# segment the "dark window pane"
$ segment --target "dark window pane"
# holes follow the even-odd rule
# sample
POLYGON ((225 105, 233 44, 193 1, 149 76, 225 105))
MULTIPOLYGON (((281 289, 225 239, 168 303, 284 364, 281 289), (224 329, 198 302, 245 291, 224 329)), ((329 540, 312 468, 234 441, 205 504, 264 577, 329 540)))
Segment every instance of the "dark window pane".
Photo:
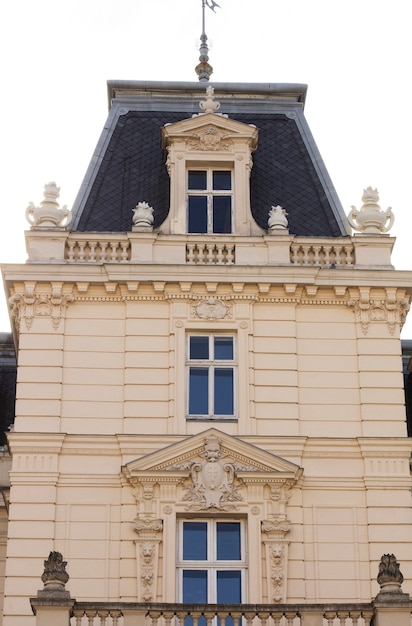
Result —
POLYGON ((231 224, 231 196, 214 196, 213 201, 213 233, 231 233, 232 229, 231 224))
POLYGON ((233 337, 215 337, 214 342, 214 356, 215 360, 233 360, 233 337))
POLYGON ((214 415, 233 415, 234 411, 233 394, 233 368, 224 369, 215 369, 214 376, 214 415))
POLYGON ((197 414, 206 415, 209 413, 208 406, 208 369, 202 368, 190 368, 189 395, 189 414, 197 414))
POLYGON ((207 233, 207 196, 188 196, 188 233, 207 233))
POLYGON ((207 571, 191 570, 183 570, 183 603, 203 604, 208 602, 207 593, 207 571))
POLYGON ((188 189, 193 190, 205 190, 207 187, 207 176, 206 171, 200 171, 194 170, 188 172, 188 189))
POLYGON ((232 604, 237 604, 241 603, 241 571, 217 571, 217 603, 232 604))
POLYGON ((209 336, 190 336, 190 360, 209 360, 209 336))
POLYGON ((207 523, 203 522, 183 522, 183 560, 207 560, 207 523))
POLYGON ((217 522, 217 560, 241 560, 241 546, 240 527, 240 523, 236 522, 217 522))
POLYGON ((213 171, 213 190, 232 190, 231 181, 231 171, 213 171))

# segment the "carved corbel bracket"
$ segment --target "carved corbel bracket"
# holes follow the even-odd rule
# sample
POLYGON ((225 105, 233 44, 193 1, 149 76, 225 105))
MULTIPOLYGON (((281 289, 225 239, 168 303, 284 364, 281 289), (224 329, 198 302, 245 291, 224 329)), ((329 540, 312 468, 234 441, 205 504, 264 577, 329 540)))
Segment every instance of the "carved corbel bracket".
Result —
POLYGON ((9 299, 9 304, 11 308, 11 315, 15 321, 17 329, 21 329, 21 322, 24 320, 27 331, 31 329, 35 317, 50 317, 54 330, 58 329, 62 318, 64 318, 66 307, 74 298, 73 294, 63 293, 63 283, 51 283, 51 287, 46 291, 36 290, 36 282, 26 282, 22 291, 16 291, 9 299))
POLYGON ((356 316, 360 322, 362 331, 365 336, 368 332, 370 322, 381 322, 386 323, 390 334, 394 336, 397 326, 401 329, 406 319, 407 314, 410 308, 409 300, 405 297, 397 294, 395 289, 388 288, 384 297, 373 297, 369 289, 362 289, 358 298, 351 298, 347 301, 347 305, 354 308, 356 316))
POLYGON ((150 602, 156 601, 157 585, 159 562, 159 546, 162 540, 163 524, 162 519, 144 518, 139 517, 135 519, 134 531, 138 534, 138 538, 135 542, 136 547, 137 579, 137 593, 138 601, 143 602, 150 602))
POLYGON ((269 603, 281 603, 286 601, 286 589, 288 554, 288 542, 284 539, 290 528, 290 524, 287 519, 280 517, 278 519, 268 520, 263 520, 261 524, 262 540, 265 552, 266 568, 267 592, 269 603))

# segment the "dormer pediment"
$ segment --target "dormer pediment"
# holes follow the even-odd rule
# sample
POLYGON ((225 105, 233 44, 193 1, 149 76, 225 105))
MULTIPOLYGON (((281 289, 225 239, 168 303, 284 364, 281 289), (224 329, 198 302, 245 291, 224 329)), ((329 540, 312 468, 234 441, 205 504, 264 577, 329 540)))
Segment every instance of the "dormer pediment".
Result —
POLYGON ((175 146, 180 148, 185 147, 189 150, 210 150, 214 151, 219 150, 224 150, 229 151, 236 145, 242 145, 247 148, 252 152, 256 149, 258 137, 258 129, 254 126, 235 121, 214 113, 207 113, 185 120, 172 124, 165 125, 162 130, 163 149, 171 146, 175 146))

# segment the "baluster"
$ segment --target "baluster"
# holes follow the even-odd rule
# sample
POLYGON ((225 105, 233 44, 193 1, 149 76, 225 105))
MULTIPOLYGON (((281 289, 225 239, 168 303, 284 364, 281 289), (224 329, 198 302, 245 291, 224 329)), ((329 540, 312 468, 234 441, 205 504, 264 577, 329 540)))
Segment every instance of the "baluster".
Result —
POLYGON ((316 266, 321 265, 321 261, 320 254, 322 247, 323 246, 312 246, 313 256, 313 264, 316 266))
POLYGON ((206 608, 203 613, 204 616, 206 621, 206 626, 212 626, 212 623, 215 617, 215 611, 207 610, 206 608))
POLYGON ((67 245, 68 250, 67 253, 67 257, 69 261, 74 261, 74 250, 76 243, 75 241, 69 241, 67 245))
POLYGON ((112 626, 118 626, 119 620, 122 615, 121 611, 119 610, 111 610, 110 612, 112 619, 112 626))
POLYGON ((229 612, 227 611, 219 611, 217 614, 218 620, 220 617, 220 626, 226 626, 226 620, 229 615, 229 612))
POLYGON ((85 248, 86 242, 82 241, 80 241, 78 242, 79 248, 79 259, 77 259, 81 262, 84 261, 85 253, 85 248))
POLYGON ((353 626, 357 626, 358 625, 358 621, 361 616, 361 611, 357 611, 359 610, 355 611, 350 611, 349 615, 353 622, 353 626))
POLYGON ((325 266, 329 266, 331 263, 331 259, 330 255, 332 248, 331 246, 323 246, 324 252, 325 252, 325 256, 324 260, 325 266))
POLYGON ((160 618, 162 614, 161 611, 150 611, 149 615, 152 621, 152 626, 157 626, 159 622, 159 618, 160 618))
POLYGON ((219 265, 223 264, 223 255, 224 245, 220 244, 217 244, 216 249, 217 251, 216 264, 220 264, 219 265))
POLYGON ((346 619, 349 617, 349 612, 347 611, 337 611, 337 617, 339 618, 341 626, 345 626, 346 619))
MULTIPOLYGON (((254 611, 245 611, 244 614, 245 619, 247 624, 247 626, 252 626, 252 623, 256 614, 256 612, 254 611)), ((263 626, 263 622, 261 620, 261 626, 263 626)))
POLYGON ((109 616, 109 612, 108 610, 98 609, 97 614, 100 619, 100 626, 105 626, 106 624, 107 617, 109 616))
POLYGON ((290 248, 290 260, 291 264, 296 264, 297 262, 297 250, 295 245, 291 245, 290 248))
POLYGON ((185 619, 188 615, 187 611, 182 611, 176 610, 175 613, 177 622, 175 622, 175 626, 184 626, 184 623, 185 619))
POLYGON ((116 242, 110 242, 111 250, 110 261, 113 262, 117 262, 117 249, 118 243, 116 242))
POLYGON ((272 611, 271 614, 271 616, 274 622, 274 626, 279 626, 281 620, 283 616, 283 612, 281 611, 272 611))
POLYGON ((363 610, 362 612, 362 616, 365 622, 365 626, 370 626, 372 618, 373 618, 373 611, 369 610, 363 610))
POLYGON ((104 241, 100 241, 99 243, 101 250, 101 254, 100 261, 104 261, 103 262, 110 260, 107 257, 108 242, 104 241))
POLYGON ((207 258, 206 262, 212 264, 214 263, 215 250, 215 246, 213 244, 211 245, 207 245, 206 243, 207 254, 207 258))
POLYGON ((91 262, 95 262, 96 258, 96 243, 98 243, 94 241, 90 241, 89 244, 90 251, 89 256, 89 261, 91 262))
POLYGON ((188 264, 194 264, 195 262, 195 244, 190 244, 189 242, 186 246, 186 260, 188 264))
POLYGON ((258 618, 260 622, 260 626, 266 626, 271 613, 263 611, 257 614, 258 618))
POLYGON ((305 265, 310 265, 310 259, 309 254, 310 246, 308 245, 303 245, 301 246, 303 254, 302 264, 305 265))
POLYGON ((198 626, 199 618, 201 617, 202 613, 201 611, 190 611, 190 615, 192 618, 193 622, 193 626, 198 626))
POLYGON ((291 612, 292 611, 285 611, 285 618, 286 616, 288 626, 293 626, 293 624, 295 617, 299 616, 298 615, 295 611, 291 612))
POLYGON ((165 622, 165 626, 171 626, 171 622, 174 616, 174 611, 172 610, 168 610, 170 611, 165 610, 164 612, 163 610, 163 617, 165 622))
POLYGON ((97 614, 97 612, 98 611, 90 609, 92 610, 86 610, 85 613, 88 619, 89 626, 93 626, 94 622, 94 618, 97 614))
POLYGON ((76 610, 76 608, 73 612, 73 616, 75 617, 76 621, 76 626, 81 626, 81 623, 84 612, 83 610, 76 610))
POLYGON ((231 611, 230 614, 233 620, 234 626, 241 626, 242 611, 231 611))
POLYGON ((129 248, 129 243, 128 241, 126 242, 121 242, 121 260, 124 262, 129 260, 129 254, 128 256, 129 248))
POLYGON ((335 611, 326 611, 324 614, 324 616, 328 623, 328 626, 333 626, 333 621, 335 617, 336 613, 335 611))
POLYGON ((235 260, 235 246, 234 244, 230 246, 227 246, 226 249, 226 264, 234 264, 235 260))

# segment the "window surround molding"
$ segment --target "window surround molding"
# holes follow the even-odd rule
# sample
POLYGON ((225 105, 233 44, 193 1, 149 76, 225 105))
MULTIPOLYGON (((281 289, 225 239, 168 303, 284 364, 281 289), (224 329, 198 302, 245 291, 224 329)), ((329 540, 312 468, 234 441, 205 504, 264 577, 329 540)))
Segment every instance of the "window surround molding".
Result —
POLYGON ((170 178, 170 207, 169 214, 161 228, 162 234, 184 234, 188 233, 187 214, 187 171, 191 168, 223 168, 233 171, 233 212, 232 235, 255 236, 266 234, 256 223, 253 218, 250 205, 250 174, 252 166, 252 155, 257 147, 258 133, 257 127, 232 120, 218 113, 206 113, 172 124, 166 124, 162 130, 162 146, 167 152, 166 164, 170 178))
POLYGON ((185 437, 171 445, 126 464, 122 469, 124 483, 130 490, 129 503, 134 499, 137 512, 133 527, 130 520, 130 541, 136 543, 137 601, 177 602, 178 593, 176 574, 176 559, 178 552, 178 521, 184 516, 229 519, 237 518, 246 520, 248 551, 259 556, 248 563, 246 586, 249 590, 248 603, 286 602, 289 521, 287 513, 288 501, 294 487, 299 484, 304 470, 295 464, 235 437, 212 428, 201 433, 185 437), (213 468, 214 486, 209 486, 211 464, 213 468), (145 583, 146 578, 153 581, 150 589, 145 583))

